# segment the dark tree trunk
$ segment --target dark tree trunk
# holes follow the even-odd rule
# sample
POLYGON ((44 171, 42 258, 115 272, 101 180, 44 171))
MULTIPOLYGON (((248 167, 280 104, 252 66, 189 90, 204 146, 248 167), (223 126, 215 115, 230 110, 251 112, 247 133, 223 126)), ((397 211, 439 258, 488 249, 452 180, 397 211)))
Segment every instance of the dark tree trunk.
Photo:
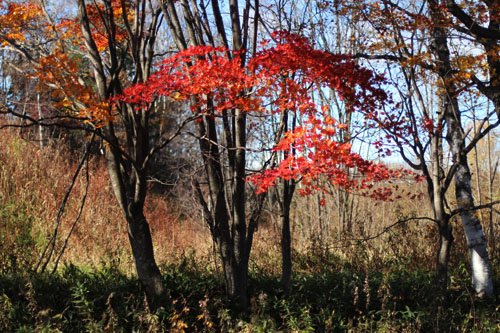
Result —
POLYGON ((246 147, 246 114, 239 110, 235 110, 235 134, 236 152, 235 156, 234 185, 232 196, 233 214, 233 224, 232 228, 234 236, 235 282, 235 288, 233 296, 242 309, 246 309, 247 305, 248 266, 246 258, 246 252, 248 248, 247 241, 246 202, 246 187, 245 180, 246 174, 245 170, 246 166, 246 150, 243 148, 246 147))
MULTIPOLYGON (((283 210, 281 218, 282 222, 281 235, 282 266, 281 282, 283 290, 287 294, 291 291, 292 269, 292 264, 291 243, 290 220, 290 205, 289 194, 283 198, 283 210)), ((288 186, 284 187, 288 189, 288 186)))
MULTIPOLYGON (((213 208, 211 210, 200 191, 198 199, 206 211, 205 217, 213 238, 217 245, 221 259, 225 285, 227 294, 231 299, 236 309, 242 311, 246 310, 248 303, 247 291, 248 269, 248 253, 250 245, 246 241, 245 198, 244 194, 233 192, 233 206, 232 215, 229 214, 227 193, 225 188, 222 168, 220 160, 221 156, 218 147, 213 143, 218 141, 215 120, 208 115, 199 125, 200 138, 199 143, 203 158, 210 191, 209 199, 213 208), (231 227, 230 223, 231 215, 235 221, 231 227)), ((244 181, 239 183, 240 193, 245 191, 244 181)), ((244 165, 240 172, 244 172, 244 165)), ((238 179, 234 182, 238 184, 238 179)))
MULTIPOLYGON (((292 282, 292 248, 291 244, 292 240, 291 236, 290 217, 290 209, 295 188, 296 181, 292 179, 283 181, 282 198, 280 203, 281 215, 281 243, 282 265, 281 283, 284 292, 288 295, 291 290, 292 282)), ((282 130, 276 139, 277 143, 282 134, 288 132, 289 128, 289 118, 288 111, 283 111, 281 119, 281 126, 282 130)), ((295 150, 283 151, 283 159, 285 159, 291 154, 295 154, 295 150)), ((295 130, 296 122, 296 116, 294 115, 291 121, 291 128, 295 130)))
POLYGON ((167 306, 168 297, 167 292, 163 284, 161 274, 155 260, 152 240, 149 225, 143 213, 140 210, 127 217, 128 229, 128 235, 134 259, 138 277, 145 290, 149 305, 152 310, 155 310, 161 306, 167 306))
POLYGON ((451 249, 453 243, 452 228, 447 218, 442 219, 444 220, 438 221, 439 237, 439 242, 437 254, 436 267, 436 275, 438 284, 442 287, 442 290, 446 290, 448 285, 448 273, 449 261, 451 249))
POLYGON ((248 307, 248 267, 243 267, 233 263, 236 261, 234 259, 232 264, 229 262, 224 265, 224 272, 226 279, 226 289, 227 293, 231 300, 234 309, 243 313, 248 307))
MULTIPOLYGON (((134 203, 130 197, 131 189, 137 187, 132 185, 138 180, 133 177, 129 178, 129 182, 123 181, 126 177, 123 173, 123 168, 119 167, 121 159, 114 149, 109 149, 106 153, 108 172, 115 195, 126 220, 129 240, 131 247, 139 280, 144 287, 151 311, 161 306, 167 306, 168 295, 162 281, 160 271, 155 260, 152 239, 149 225, 146 218, 143 213, 144 201, 146 194, 144 186, 145 182, 139 182, 138 188, 142 188, 140 195, 136 196, 141 199, 134 203)), ((112 126, 109 126, 110 132, 112 134, 112 126)))
MULTIPOLYGON (((160 272, 154 257, 153 244, 149 225, 143 213, 144 204, 147 192, 146 179, 148 171, 147 165, 150 158, 150 127, 148 110, 135 111, 131 105, 121 103, 117 108, 119 115, 116 119, 119 128, 123 130, 122 135, 116 135, 114 122, 110 120, 102 130, 108 144, 105 153, 108 172, 115 196, 127 222, 128 234, 135 262, 138 277, 145 289, 150 308, 154 310, 160 306, 167 305, 167 294, 162 281, 160 272)), ((95 85, 100 100, 107 101, 110 97, 122 94, 122 85, 120 71, 125 58, 132 61, 133 71, 133 83, 147 81, 152 65, 160 12, 159 10, 148 12, 150 8, 146 6, 146 1, 137 1, 133 29, 125 13, 122 17, 126 24, 128 35, 128 56, 117 50, 115 18, 110 0, 104 2, 105 10, 100 13, 100 19, 105 27, 108 41, 109 63, 105 62, 92 34, 92 23, 87 12, 86 0, 78 0, 78 10, 82 33, 88 56, 93 68, 95 85)), ((124 14, 126 5, 122 3, 124 14)))

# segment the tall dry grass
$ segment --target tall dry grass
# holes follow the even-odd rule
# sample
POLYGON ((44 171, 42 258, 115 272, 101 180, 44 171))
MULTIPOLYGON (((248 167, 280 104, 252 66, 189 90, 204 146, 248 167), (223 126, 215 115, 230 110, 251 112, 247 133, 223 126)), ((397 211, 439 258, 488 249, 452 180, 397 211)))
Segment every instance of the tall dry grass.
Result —
MULTIPOLYGON (((327 196, 325 205, 320 205, 321 195, 295 197, 292 212, 292 228, 295 269, 299 273, 318 269, 325 265, 335 265, 333 257, 367 269, 380 269, 387 260, 399 260, 409 268, 415 267, 433 270, 437 241, 437 233, 433 222, 410 218, 433 217, 425 195, 425 184, 407 181, 398 184, 402 198, 392 202, 382 202, 333 190, 333 195, 327 196), (408 220, 388 229, 394 222, 408 220), (346 218, 345 210, 350 212, 346 218)), ((17 253, 8 260, 33 266, 54 230, 57 213, 83 151, 71 150, 61 143, 53 142, 42 148, 19 137, 16 131, 3 130, 0 148, 0 203, 2 256, 17 253)), ((128 242, 126 224, 114 198, 102 157, 96 154, 90 158, 89 169, 90 182, 85 208, 69 240, 68 246, 62 258, 62 263, 75 263, 92 267, 112 263, 129 272, 134 269, 128 242)), ((193 199, 189 195, 189 190, 183 189, 182 195, 170 198, 159 192, 151 191, 147 199, 146 214, 151 227, 158 263, 169 263, 189 256, 198 258, 209 267, 220 267, 211 239, 193 199)), ((257 233, 251 258, 251 266, 254 271, 274 275, 280 274, 280 221, 276 203, 268 203, 257 233)), ((86 185, 83 170, 65 209, 58 236, 56 250, 61 249, 65 238, 77 216, 86 185)), ((467 259, 467 247, 460 222, 456 216, 453 220, 455 240, 450 265, 455 265, 467 259)), ((494 210, 489 233, 491 253, 494 266, 498 264, 496 245, 500 243, 500 224, 498 212, 494 210)), ((498 176, 493 185, 496 197, 500 196, 500 180, 498 176)), ((449 203, 453 207, 452 188, 449 203)), ((480 216, 489 216, 484 210, 480 216)), ((482 203, 489 198, 483 197, 482 203)))
MULTIPOLYGON (((62 144, 54 142, 48 144, 43 148, 19 137, 15 131, 3 130, 0 148, 0 211, 11 218, 9 222, 5 217, 2 223, 2 255, 6 255, 14 249, 22 238, 30 238, 25 235, 27 228, 33 241, 24 255, 26 263, 33 266, 53 233, 57 214, 83 151, 72 151, 62 144)), ((89 162, 89 171, 90 181, 84 210, 74 229, 60 263, 71 262, 93 267, 111 263, 127 271, 131 270, 133 266, 127 236, 126 224, 114 197, 102 156, 92 155, 89 162)), ((175 204, 159 194, 152 193, 147 197, 146 214, 152 230, 156 256, 159 262, 171 261, 187 252, 206 252, 210 245, 204 226, 195 219, 192 219, 175 204)), ((78 214, 86 186, 85 170, 82 170, 66 205, 59 229, 55 253, 62 248, 65 239, 78 214)))

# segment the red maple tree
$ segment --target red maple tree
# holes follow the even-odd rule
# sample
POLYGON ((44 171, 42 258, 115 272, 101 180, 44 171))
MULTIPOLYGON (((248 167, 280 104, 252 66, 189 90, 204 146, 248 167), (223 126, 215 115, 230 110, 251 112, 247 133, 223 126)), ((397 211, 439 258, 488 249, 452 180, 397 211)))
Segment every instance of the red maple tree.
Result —
POLYGON ((375 183, 408 175, 408 171, 391 169, 382 164, 372 162, 353 152, 351 142, 340 142, 335 139, 336 132, 344 126, 328 115, 327 109, 319 107, 314 101, 314 95, 317 89, 328 88, 335 90, 340 96, 349 112, 360 112, 368 119, 373 119, 382 105, 388 101, 388 95, 380 86, 384 79, 358 64, 349 56, 339 55, 315 49, 305 37, 280 31, 273 34, 274 46, 268 46, 270 42, 264 42, 262 48, 244 67, 239 52, 232 52, 222 47, 198 46, 182 51, 160 63, 157 71, 147 82, 129 87, 116 100, 133 104, 138 108, 145 108, 160 96, 167 96, 178 101, 189 101, 192 112, 201 113, 221 112, 233 109, 264 114, 288 112, 298 112, 303 118, 303 125, 286 133, 273 150, 278 151, 295 150, 296 154, 290 154, 276 166, 252 175, 248 179, 256 184, 258 193, 266 192, 279 179, 302 181, 301 194, 307 194, 315 190, 325 190, 316 185, 316 181, 326 178, 331 184, 353 191, 358 189, 361 193, 380 199, 388 199, 391 194, 390 188, 376 188, 375 183), (357 170, 357 177, 352 177, 352 169, 357 170))

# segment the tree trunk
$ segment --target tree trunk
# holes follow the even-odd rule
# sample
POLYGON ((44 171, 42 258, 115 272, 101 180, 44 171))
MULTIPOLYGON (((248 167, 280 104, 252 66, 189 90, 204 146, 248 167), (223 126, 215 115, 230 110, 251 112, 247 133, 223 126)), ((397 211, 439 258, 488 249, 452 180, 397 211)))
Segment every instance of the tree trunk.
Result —
POLYGON ((246 311, 248 304, 247 288, 248 284, 248 266, 238 265, 232 252, 228 245, 219 243, 219 250, 220 252, 226 292, 230 299, 235 309, 239 311, 246 311))
MULTIPOLYGON (((248 281, 248 258, 250 253, 255 226, 250 225, 259 219, 254 217, 253 222, 247 223, 246 172, 246 134, 247 130, 246 113, 237 109, 225 110, 215 118, 212 99, 207 98, 207 108, 212 114, 204 116, 198 127, 200 137, 199 142, 207 179, 207 196, 198 188, 197 198, 204 210, 205 220, 209 226, 212 237, 217 245, 221 259, 227 293, 239 310, 246 310, 248 303, 247 289, 248 281), (224 147, 219 152, 219 146, 224 147), (219 133, 218 124, 221 125, 219 133)), ((182 9, 184 13, 185 26, 181 26, 176 8, 171 1, 162 2, 162 9, 179 50, 185 50, 188 44, 195 45, 215 44, 214 37, 221 41, 223 46, 234 51, 241 51, 242 67, 245 62, 245 46, 248 41, 250 1, 245 3, 242 28, 238 0, 230 0, 228 5, 232 44, 229 45, 225 20, 222 14, 218 0, 212 0, 211 6, 216 33, 211 31, 212 26, 208 21, 206 7, 197 7, 195 2, 182 1, 182 9)), ((258 13, 258 1, 253 9, 258 13)))
POLYGON ((233 305, 235 309, 242 312, 247 310, 248 306, 248 297, 247 293, 248 289, 248 267, 241 265, 234 265, 231 270, 226 273, 233 275, 231 280, 232 284, 228 293, 232 301, 233 305))
MULTIPOLYGON (((146 195, 145 191, 141 190, 140 200, 134 204, 126 193, 132 192, 126 188, 131 186, 123 181, 127 177, 122 172, 124 168, 120 168, 120 155, 116 153, 115 149, 110 148, 106 150, 107 167, 109 176, 115 196, 126 219, 129 239, 139 280, 145 289, 146 294, 149 304, 151 310, 155 311, 158 307, 167 305, 167 293, 162 281, 160 272, 154 257, 153 243, 149 226, 143 212, 144 199, 146 195)), ((112 134, 112 126, 108 126, 110 137, 114 137, 112 134)), ((142 186, 145 186, 143 181, 142 186)))
POLYGON ((127 217, 128 229, 128 234, 138 276, 139 279, 145 289, 146 294, 150 308, 154 311, 161 306, 166 306, 168 297, 166 290, 163 284, 161 274, 155 260, 152 239, 148 222, 142 212, 136 212, 127 217))
POLYGON ((448 283, 448 271, 449 261, 452 243, 453 243, 452 228, 447 217, 444 220, 438 221, 439 237, 439 242, 437 254, 436 269, 437 281, 442 290, 446 290, 448 283))
POLYGON ((460 212, 461 221, 463 225, 470 254, 472 269, 472 280, 475 291, 481 297, 485 295, 492 295, 493 291, 493 287, 486 240, 481 223, 474 210, 474 202, 471 185, 471 176, 467 156, 464 152, 465 141, 464 132, 460 120, 460 113, 458 101, 455 94, 455 90, 453 88, 443 97, 445 117, 448 128, 448 132, 446 138, 450 147, 454 164, 456 168, 454 176, 455 184, 455 195, 457 203, 457 208, 460 212))
POLYGON ((221 237, 213 233, 212 236, 217 239, 216 242, 218 245, 221 258, 222 266, 225 282, 226 293, 230 298, 234 308, 239 311, 245 311, 248 305, 247 288, 248 266, 244 261, 239 265, 236 259, 234 250, 231 239, 229 238, 229 234, 221 237))
MULTIPOLYGON (((121 134, 116 136, 114 122, 110 120, 102 130, 108 144, 105 153, 108 172, 115 196, 126 219, 129 238, 139 279, 144 286, 151 310, 166 304, 167 294, 163 285, 160 272, 155 260, 150 229, 143 212, 144 203, 147 192, 146 178, 148 170, 147 166, 150 152, 150 125, 148 111, 144 110, 136 112, 131 105, 123 103, 116 108, 120 116, 116 118, 121 134)), ((151 11, 146 8, 146 0, 137 2, 134 13, 134 26, 132 30, 127 22, 127 40, 129 47, 126 54, 117 48, 115 19, 110 1, 104 1, 105 10, 100 11, 100 19, 105 27, 108 44, 109 57, 104 60, 102 51, 98 47, 93 35, 92 28, 93 23, 87 12, 86 0, 78 0, 78 15, 88 58, 93 67, 95 87, 101 101, 108 101, 111 97, 122 94, 122 87, 128 85, 121 81, 120 73, 124 59, 132 61, 129 74, 133 73, 133 83, 147 81, 152 64, 160 11, 151 11), (146 18, 148 10, 151 16, 146 18)), ((126 6, 123 1, 122 6, 124 11, 126 6)), ((123 19, 128 20, 124 14, 123 19)))
MULTIPOLYGON (((237 221, 230 225, 231 215, 227 203, 227 193, 225 189, 223 173, 220 161, 221 157, 218 147, 214 142, 218 142, 218 138, 214 118, 206 116, 198 126, 201 139, 199 141, 200 149, 204 160, 206 175, 209 187, 209 199, 210 205, 203 199, 203 194, 199 191, 198 199, 206 212, 206 221, 209 226, 211 234, 217 245, 221 259, 225 285, 227 294, 238 311, 245 311, 248 305, 247 288, 248 266, 247 254, 250 246, 246 243, 246 222, 244 218, 245 212, 244 208, 245 202, 244 194, 233 192, 233 219, 238 216, 237 221)), ((245 190, 244 183, 239 182, 240 192, 245 190)), ((244 166, 239 172, 244 172, 244 166)), ((237 184, 238 179, 234 179, 237 184)))
POLYGON ((436 25, 432 30, 431 50, 439 62, 437 69, 443 85, 444 90, 441 94, 441 112, 443 112, 447 127, 446 139, 450 148, 453 162, 455 186, 455 195, 458 209, 464 229, 471 259, 472 271, 472 280, 473 286, 478 296, 493 295, 493 289, 491 273, 485 236, 479 219, 474 212, 474 202, 471 185, 471 177, 465 146, 465 133, 462 127, 457 88, 453 82, 450 52, 448 46, 448 37, 447 30, 439 25, 442 19, 442 12, 436 0, 428 0, 432 18, 436 25))
MULTIPOLYGON (((295 188, 296 182, 292 179, 288 180, 283 180, 282 197, 280 204, 281 214, 281 243, 282 265, 281 283, 284 293, 288 295, 291 290, 292 278, 292 252, 291 242, 292 242, 290 226, 290 209, 295 188)), ((282 133, 285 133, 289 131, 288 111, 283 111, 281 121, 282 133)), ((290 154, 294 155, 296 150, 292 149, 291 151, 283 151, 283 159, 287 159, 290 154)), ((294 114, 291 121, 291 126, 292 130, 295 129, 296 123, 296 115, 294 114)), ((321 221, 320 223, 320 228, 322 228, 321 221)))
POLYGON ((291 290, 292 270, 292 264, 291 243, 290 220, 290 207, 285 202, 285 208, 283 213, 281 217, 282 221, 281 240, 282 262, 282 269, 281 280, 282 288, 287 295, 291 290))
POLYGON ((471 177, 466 157, 462 156, 456 171, 455 178, 456 197, 458 209, 462 211, 460 215, 464 229, 471 259, 472 271, 472 282, 477 295, 480 297, 493 295, 493 285, 486 240, 481 223, 475 212, 470 210, 474 207, 474 202, 470 185, 471 181, 471 177))
POLYGON ((246 310, 248 303, 247 296, 248 274, 248 266, 246 258, 246 252, 251 245, 247 244, 246 197, 246 184, 245 180, 246 174, 246 150, 243 148, 246 147, 246 115, 243 111, 235 110, 235 142, 236 144, 234 176, 234 187, 232 195, 233 215, 232 213, 233 223, 232 227, 235 265, 235 290, 232 296, 242 310, 246 310))
POLYGON ((443 146, 442 131, 437 128, 432 137, 431 142, 432 169, 431 181, 428 185, 428 190, 430 195, 435 219, 438 227, 439 237, 438 247, 436 259, 436 281, 443 291, 446 291, 448 284, 448 270, 451 247, 453 242, 452 229, 449 219, 449 215, 445 211, 444 182, 443 157, 443 146))

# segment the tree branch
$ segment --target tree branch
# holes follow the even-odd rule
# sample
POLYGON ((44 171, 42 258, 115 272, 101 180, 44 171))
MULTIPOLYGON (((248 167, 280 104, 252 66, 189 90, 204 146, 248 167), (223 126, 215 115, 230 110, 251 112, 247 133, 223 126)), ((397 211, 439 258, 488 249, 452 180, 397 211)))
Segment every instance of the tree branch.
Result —
POLYGON ((486 28, 481 26, 475 22, 473 18, 469 15, 453 0, 447 0, 446 3, 448 9, 452 15, 458 19, 461 23, 465 25, 468 31, 472 34, 478 37, 496 40, 500 40, 500 30, 490 28, 486 28))

